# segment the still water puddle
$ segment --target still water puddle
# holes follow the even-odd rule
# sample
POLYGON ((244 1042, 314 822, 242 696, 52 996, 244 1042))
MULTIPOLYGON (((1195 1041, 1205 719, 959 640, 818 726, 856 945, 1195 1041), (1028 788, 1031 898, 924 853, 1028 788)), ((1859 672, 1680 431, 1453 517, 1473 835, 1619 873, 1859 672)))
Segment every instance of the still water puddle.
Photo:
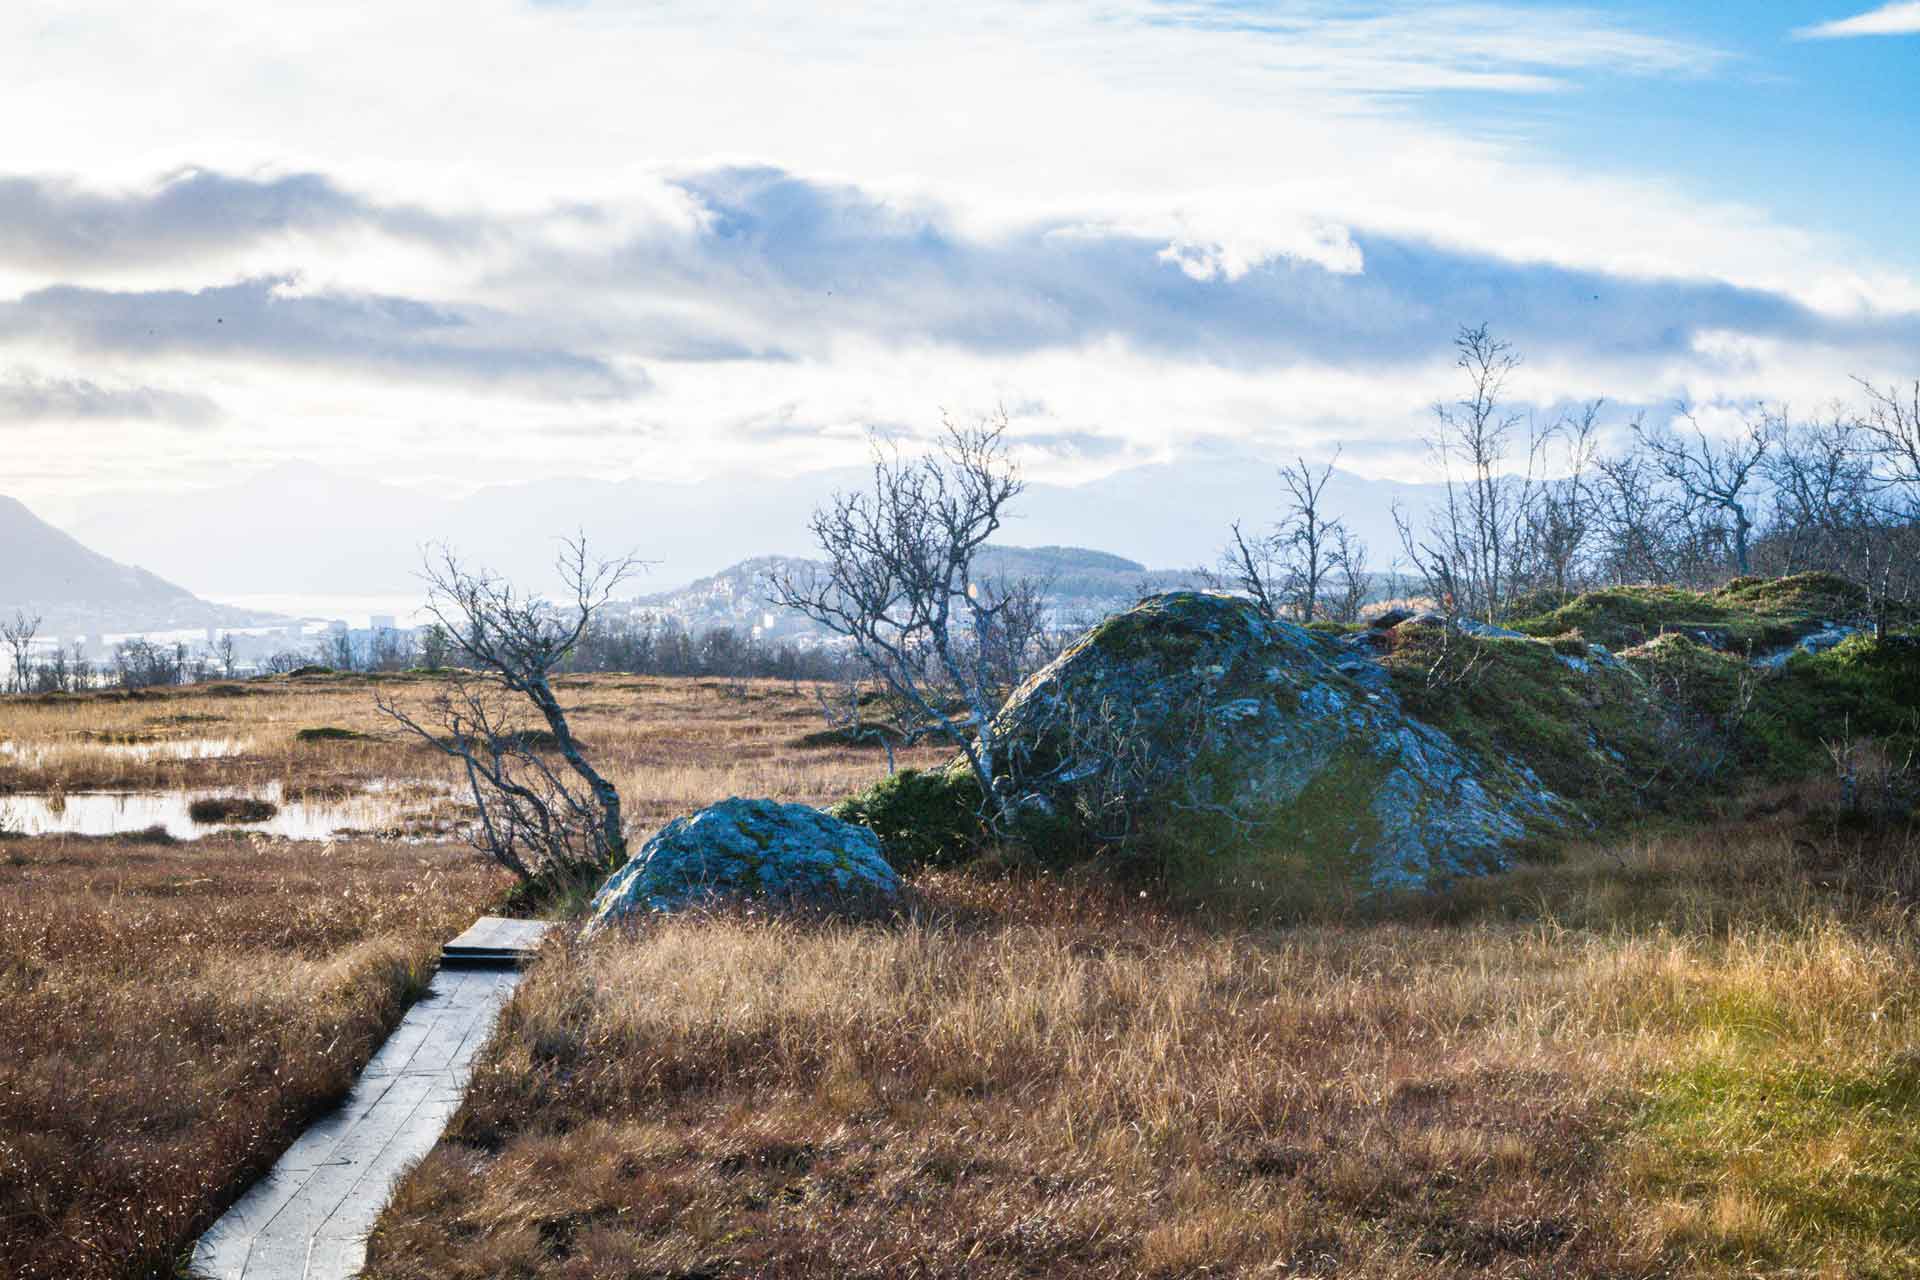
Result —
POLYGON ((250 738, 219 737, 215 738, 159 739, 147 741, 124 741, 85 739, 77 743, 43 744, 0 741, 0 762, 27 768, 43 768, 56 757, 90 753, 142 762, 207 760, 227 758, 243 754, 254 745, 250 738))
POLYGON ((93 748, 104 753, 145 762, 159 760, 204 760, 225 758, 242 754, 252 745, 252 739, 222 738, 203 738, 142 743, 100 743, 93 748))
POLYGON ((244 793, 277 804, 279 812, 265 821, 244 823, 197 823, 189 813, 192 802, 213 796, 234 795, 234 791, 80 792, 57 796, 38 794, 0 795, 0 828, 26 835, 70 834, 104 836, 162 827, 175 839, 190 840, 222 830, 240 830, 301 840, 324 840, 349 831, 389 831, 400 828, 410 835, 448 834, 455 826, 444 816, 425 813, 445 793, 431 784, 374 784, 369 790, 349 795, 287 800, 278 782, 244 793))

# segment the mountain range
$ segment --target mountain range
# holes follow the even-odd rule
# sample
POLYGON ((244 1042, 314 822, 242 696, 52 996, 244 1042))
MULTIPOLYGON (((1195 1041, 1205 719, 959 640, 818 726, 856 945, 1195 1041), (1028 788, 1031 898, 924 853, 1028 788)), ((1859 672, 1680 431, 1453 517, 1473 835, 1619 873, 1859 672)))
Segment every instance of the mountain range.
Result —
MULTIPOLYGON (((80 502, 73 532, 106 554, 140 562, 206 596, 283 593, 371 593, 417 591, 421 550, 428 541, 444 541, 473 561, 522 582, 549 585, 558 538, 583 530, 598 549, 615 554, 634 551, 648 562, 647 584, 685 584, 759 557, 810 553, 809 513, 836 491, 861 487, 870 477, 863 468, 842 468, 788 476, 734 475, 694 484, 639 480, 549 479, 499 485, 454 498, 357 477, 310 464, 286 464, 220 486, 161 501, 149 495, 95 495, 80 502)), ((1172 569, 1214 564, 1236 518, 1257 528, 1270 524, 1280 503, 1275 461, 1245 457, 1211 456, 1131 468, 1078 486, 1034 483, 1016 500, 999 540, 1031 546, 1099 547, 1136 564, 1172 569)), ((1324 499, 1372 549, 1375 568, 1385 567, 1397 545, 1389 511, 1397 501, 1418 517, 1438 502, 1440 487, 1369 479, 1336 471, 1324 499)))
MULTIPOLYGON (((1154 592, 1201 585, 1199 575, 1189 571, 1154 571, 1137 562, 1105 552, 1075 547, 1046 546, 1030 548, 990 545, 982 549, 975 563, 976 577, 983 580, 1030 580, 1043 584, 1050 616, 1056 626, 1085 626, 1154 592)), ((722 626, 776 640, 819 632, 799 613, 776 611, 767 603, 776 574, 806 571, 822 562, 797 557, 768 556, 749 559, 674 590, 644 595, 631 603, 637 611, 672 619, 692 635, 722 626)))
POLYGON ((17 611, 39 619, 43 638, 211 627, 239 627, 275 621, 272 616, 212 603, 145 569, 121 563, 93 551, 68 534, 43 521, 19 501, 0 494, 0 613, 11 619, 17 611))

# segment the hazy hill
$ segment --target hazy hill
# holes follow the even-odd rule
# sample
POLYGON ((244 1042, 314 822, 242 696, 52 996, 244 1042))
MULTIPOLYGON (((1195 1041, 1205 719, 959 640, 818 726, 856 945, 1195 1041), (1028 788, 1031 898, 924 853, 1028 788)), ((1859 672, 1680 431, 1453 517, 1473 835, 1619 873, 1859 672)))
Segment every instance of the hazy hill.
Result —
MULTIPOLYGON (((687 582, 765 554, 805 555, 813 550, 806 525, 811 510, 836 490, 860 486, 869 478, 863 468, 838 469, 788 477, 727 475, 697 484, 569 479, 499 485, 457 500, 343 475, 308 464, 288 464, 171 502, 142 495, 89 498, 73 528, 91 547, 142 562, 202 593, 402 593, 415 589, 420 547, 443 539, 479 561, 524 582, 542 582, 550 575, 556 538, 580 528, 609 552, 633 550, 651 562, 646 581, 659 587, 687 582)), ((1212 565, 1234 518, 1262 527, 1272 519, 1279 492, 1275 459, 1206 456, 1125 470, 1078 487, 1034 483, 1016 503, 1004 536, 1023 545, 1097 546, 1143 565, 1212 565)), ((1391 560, 1394 541, 1389 507, 1399 500, 1418 515, 1436 502, 1437 489, 1336 473, 1327 500, 1372 547, 1376 568, 1391 560)))
MULTIPOLYGON (((1084 624, 1133 603, 1143 594, 1193 585, 1193 575, 1185 571, 1154 571, 1124 557, 1085 548, 1057 546, 1032 547, 990 546, 982 552, 977 566, 984 577, 1031 578, 1046 584, 1051 612, 1060 623, 1084 624)), ((675 589, 643 596, 631 602, 636 609, 673 619, 695 634, 722 625, 775 639, 813 633, 813 626, 797 614, 773 609, 766 602, 776 572, 802 570, 821 562, 800 557, 764 556, 749 559, 675 589)))
POLYGON ((39 518, 17 500, 0 495, 0 614, 11 617, 16 609, 40 616, 42 637, 220 626, 239 626, 266 620, 266 616, 206 602, 183 588, 141 568, 120 563, 99 554, 39 518))

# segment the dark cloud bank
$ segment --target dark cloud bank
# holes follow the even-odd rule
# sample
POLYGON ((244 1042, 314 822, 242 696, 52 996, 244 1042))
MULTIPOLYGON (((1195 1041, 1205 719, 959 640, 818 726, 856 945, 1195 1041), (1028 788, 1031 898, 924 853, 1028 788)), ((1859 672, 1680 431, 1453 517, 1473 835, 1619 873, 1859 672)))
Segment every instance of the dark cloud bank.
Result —
POLYGON ((1443 354, 1459 324, 1488 321, 1531 354, 1630 362, 1682 356, 1705 368, 1694 341, 1705 330, 1837 348, 1869 365, 1908 356, 1920 343, 1920 314, 1835 319, 1779 294, 1713 280, 1651 279, 1572 269, 1355 229, 1365 269, 1351 274, 1284 257, 1234 278, 1195 279, 1167 258, 1163 239, 1061 224, 1037 225, 991 241, 960 236, 937 211, 904 211, 851 186, 818 183, 772 168, 727 168, 680 176, 676 185, 707 214, 700 232, 646 234, 610 249, 580 250, 477 215, 455 221, 360 198, 319 174, 257 180, 192 170, 141 194, 100 196, 41 179, 0 179, 0 257, 57 271, 64 265, 151 262, 263 240, 284 231, 364 227, 409 240, 423 251, 457 253, 480 241, 508 248, 509 262, 489 268, 488 282, 516 300, 511 315, 451 302, 373 294, 289 292, 289 277, 256 278, 191 290, 124 291, 61 283, 0 304, 0 338, 54 339, 85 353, 190 353, 345 366, 405 377, 515 381, 557 397, 632 395, 645 384, 615 372, 618 360, 761 360, 821 357, 835 335, 945 344, 989 356, 1068 348, 1111 337, 1168 357, 1253 369, 1309 364, 1384 368, 1443 354))

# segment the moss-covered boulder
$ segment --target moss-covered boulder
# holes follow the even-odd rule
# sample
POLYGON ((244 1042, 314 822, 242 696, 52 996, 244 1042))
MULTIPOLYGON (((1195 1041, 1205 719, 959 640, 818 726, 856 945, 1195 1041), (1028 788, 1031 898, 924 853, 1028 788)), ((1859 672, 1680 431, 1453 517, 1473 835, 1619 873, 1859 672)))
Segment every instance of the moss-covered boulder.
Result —
POLYGON ((1243 599, 1210 593, 1178 592, 1149 598, 1100 624, 1015 692, 999 715, 1009 781, 1032 805, 1097 837, 1140 829, 1142 824, 1193 831, 1196 844, 1242 860, 1313 869, 1374 888, 1420 887, 1501 867, 1528 835, 1562 827, 1576 815, 1523 764, 1496 751, 1473 751, 1406 711, 1386 669, 1359 645, 1366 637, 1341 639, 1268 618, 1243 599))
POLYGON ((883 857, 875 833, 805 805, 732 797, 666 825, 600 889, 592 904, 587 931, 589 935, 618 920, 640 914, 673 911, 708 902, 750 898, 784 906, 828 906, 895 895, 899 879, 883 857))

